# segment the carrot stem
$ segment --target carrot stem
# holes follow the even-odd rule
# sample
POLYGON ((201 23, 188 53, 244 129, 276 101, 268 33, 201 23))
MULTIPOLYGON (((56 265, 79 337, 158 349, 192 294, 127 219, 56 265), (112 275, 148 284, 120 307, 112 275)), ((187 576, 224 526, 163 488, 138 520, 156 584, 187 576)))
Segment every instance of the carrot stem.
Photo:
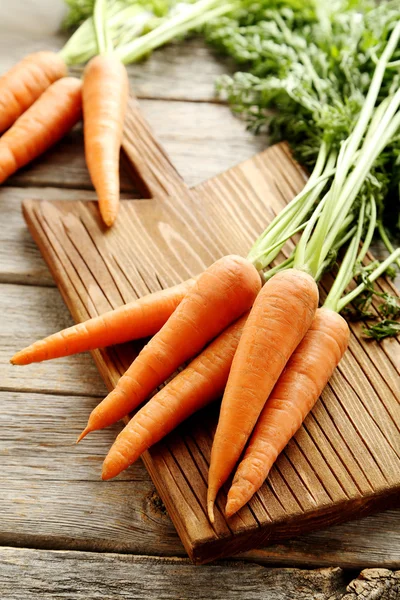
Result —
POLYGON ((398 248, 369 275, 366 283, 362 283, 349 293, 340 300, 337 304, 337 312, 341 312, 345 307, 345 306, 351 302, 363 291, 367 288, 368 283, 371 283, 381 276, 386 270, 390 266, 399 259, 400 255, 400 248, 398 248))
POLYGON ((103 55, 111 53, 113 49, 108 31, 107 24, 107 11, 106 0, 96 0, 95 2, 93 16, 94 30, 95 32, 98 50, 98 54, 103 55))
MULTIPOLYGON (((379 220, 377 225, 379 234, 386 248, 390 253, 394 253, 394 248, 387 234, 387 232, 381 220, 379 220)), ((395 261, 398 267, 400 268, 400 259, 399 259, 395 261)))
POLYGON ((219 0, 200 0, 192 5, 180 10, 178 14, 167 20, 150 32, 115 50, 122 62, 127 63, 135 61, 141 58, 154 49, 176 37, 186 33, 188 30, 196 28, 214 19, 227 13, 236 6, 234 2, 225 2, 221 6, 219 0))
POLYGON ((289 237, 288 232, 302 223, 313 208, 328 180, 335 172, 336 152, 332 151, 329 152, 329 148, 324 141, 321 145, 315 167, 303 189, 273 220, 270 224, 259 237, 249 252, 248 259, 252 261, 259 270, 266 268, 279 253, 285 242, 289 237), (272 251, 271 244, 274 244, 275 251, 272 251), (282 240, 279 245, 275 240, 282 240))

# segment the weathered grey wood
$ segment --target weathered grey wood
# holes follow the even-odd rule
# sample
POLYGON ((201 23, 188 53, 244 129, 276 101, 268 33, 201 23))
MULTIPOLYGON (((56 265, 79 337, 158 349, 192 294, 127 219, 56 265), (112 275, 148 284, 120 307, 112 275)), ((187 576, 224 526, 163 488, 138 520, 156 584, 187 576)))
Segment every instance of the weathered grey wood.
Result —
MULTIPOLYGON (((144 467, 140 461, 119 476, 117 480, 108 483, 100 482, 101 463, 120 428, 120 424, 94 434, 76 447, 75 441, 98 398, 87 396, 69 395, 65 384, 66 395, 43 394, 11 391, 0 392, 0 543, 17 544, 40 548, 81 549, 97 551, 129 552, 152 555, 185 556, 185 551, 144 467)), ((285 543, 246 553, 240 558, 261 563, 310 566, 324 566, 335 565, 352 568, 370 566, 400 567, 400 511, 390 511, 305 536, 298 537, 285 543)), ((66 379, 73 379, 72 371, 65 368, 66 379)))
POLYGON ((29 366, 25 369, 19 369, 12 366, 8 361, 15 352, 33 341, 72 324, 72 320, 69 315, 57 290, 53 288, 0 284, 0 311, 1 317, 0 340, 0 389, 66 394, 70 395, 75 394, 81 395, 104 396, 105 388, 89 354, 59 359, 50 363, 43 363, 29 366))
POLYGON ((65 200, 92 200, 96 199, 95 191, 61 189, 48 187, 42 188, 1 187, 0 192, 0 212, 3 225, 0 228, 0 283, 18 283, 54 287, 54 281, 27 229, 22 216, 21 203, 25 198, 48 199, 61 198, 65 200))
POLYGON ((400 509, 382 512, 368 517, 294 538, 282 544, 269 546, 242 554, 239 557, 266 564, 312 566, 325 566, 336 565, 347 569, 383 566, 394 569, 400 569, 400 509))
POLYGON ((104 600, 119 599, 142 600, 221 600, 226 598, 242 600, 258 600, 262 598, 273 600, 340 600, 345 592, 346 580, 343 572, 337 568, 306 571, 295 569, 270 569, 257 565, 245 565, 239 562, 223 563, 198 569, 184 559, 174 558, 167 559, 78 552, 61 552, 7 548, 0 548, 0 590, 3 600, 45 600, 50 598, 78 600, 100 598, 104 600))
MULTIPOLYGON (((145 117, 170 156, 177 169, 188 185, 194 185, 212 177, 252 155, 266 146, 266 138, 262 136, 256 137, 246 130, 242 122, 234 116, 226 106, 217 104, 184 102, 171 102, 160 100, 142 100, 140 105, 145 117)), ((84 151, 81 130, 78 125, 77 128, 52 149, 8 180, 7 184, 13 186, 50 186, 83 189, 92 189, 84 158, 84 151)), ((121 191, 133 191, 134 187, 123 167, 121 173, 121 191)))
POLYGON ((372 569, 362 571, 357 579, 353 580, 348 586, 347 591, 342 600, 397 600, 400 596, 400 571, 394 572, 384 569, 372 569))
POLYGON ((140 554, 184 555, 184 550, 172 524, 160 502, 153 485, 141 461, 115 481, 107 485, 99 479, 104 457, 120 429, 120 424, 99 432, 77 447, 75 443, 89 413, 100 399, 80 396, 9 392, 0 392, 0 462, 2 467, 0 477, 0 543, 12 545, 19 544, 34 547, 68 549, 76 548, 95 551, 133 552, 140 554))
MULTIPOLYGON (((169 100, 210 101, 217 101, 214 84, 217 77, 233 71, 232 63, 228 59, 219 57, 218 61, 214 59, 215 53, 200 40, 193 38, 186 41, 184 47, 180 44, 170 44, 161 50, 156 51, 146 60, 127 66, 132 89, 139 98, 157 98, 169 100)), ((44 49, 58 51, 69 37, 65 34, 42 35, 34 36, 23 33, 2 31, 2 35, 0 39, 0 75, 28 53, 44 49)), ((71 67, 71 73, 79 77, 83 69, 78 67, 71 67)))

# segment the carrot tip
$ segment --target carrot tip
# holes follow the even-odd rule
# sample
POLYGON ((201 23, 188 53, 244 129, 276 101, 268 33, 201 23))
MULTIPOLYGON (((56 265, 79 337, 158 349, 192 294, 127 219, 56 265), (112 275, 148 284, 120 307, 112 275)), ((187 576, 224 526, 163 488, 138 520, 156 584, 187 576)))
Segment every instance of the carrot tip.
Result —
POLYGON ((24 360, 24 353, 23 351, 19 351, 10 359, 10 363, 14 365, 22 365, 26 364, 24 360))
POLYGON ((78 437, 76 443, 77 444, 85 437, 87 437, 85 436, 93 430, 88 426, 87 426, 78 437))
POLYGON ((103 221, 107 227, 111 227, 114 223, 117 216, 117 208, 114 212, 109 210, 105 211, 103 208, 103 211, 100 205, 100 210, 101 216, 103 221))
POLYGON ((225 514, 226 518, 230 518, 231 517, 241 508, 236 500, 228 499, 225 509, 225 514))
POLYGON ((101 476, 102 480, 105 481, 110 479, 116 476, 119 473, 113 473, 109 466, 108 462, 106 456, 106 458, 103 463, 102 471, 101 476))
POLYGON ((213 524, 215 520, 214 511, 214 501, 212 500, 211 499, 208 503, 208 516, 211 523, 213 524))

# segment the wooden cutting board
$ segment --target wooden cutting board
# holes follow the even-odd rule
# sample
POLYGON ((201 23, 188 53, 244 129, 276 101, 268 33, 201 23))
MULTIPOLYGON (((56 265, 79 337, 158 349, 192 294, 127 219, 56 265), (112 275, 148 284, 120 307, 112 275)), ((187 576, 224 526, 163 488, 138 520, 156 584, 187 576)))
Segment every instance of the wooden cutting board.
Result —
MULTIPOLYGON (((393 338, 378 344, 363 337, 360 324, 353 323, 350 347, 312 413, 279 458, 267 481, 251 502, 229 521, 224 518, 225 492, 220 495, 214 526, 206 517, 206 481, 213 432, 216 424, 218 405, 199 413, 142 458, 192 560, 201 563, 366 514, 377 509, 400 504, 400 343, 393 338)), ((25 219, 74 318, 78 322, 111 309, 147 293, 169 286, 199 273, 216 259, 227 253, 247 254, 252 242, 272 218, 304 186, 305 174, 293 160, 285 144, 276 145, 190 191, 183 182, 140 114, 136 101, 132 98, 127 116, 124 142, 125 160, 146 199, 123 201, 116 225, 109 231, 101 224, 96 203, 24 201, 23 208, 25 219)), ((93 357, 108 388, 112 389, 141 346, 133 343, 93 352, 93 357)), ((380 288, 394 292, 389 283, 380 280, 380 288)))

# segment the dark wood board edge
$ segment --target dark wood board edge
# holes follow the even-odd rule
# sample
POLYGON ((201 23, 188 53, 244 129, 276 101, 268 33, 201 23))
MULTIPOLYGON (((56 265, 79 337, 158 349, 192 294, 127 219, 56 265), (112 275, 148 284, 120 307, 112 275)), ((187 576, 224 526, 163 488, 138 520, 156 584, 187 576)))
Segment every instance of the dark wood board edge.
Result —
POLYGON ((131 179, 138 187, 144 198, 182 193, 189 194, 189 189, 171 161, 167 153, 157 139, 142 113, 136 97, 131 93, 128 103, 125 121, 121 155, 123 164, 131 179))
POLYGON ((181 535, 181 540, 193 563, 199 565, 206 564, 212 561, 229 557, 242 552, 286 541, 303 534, 309 533, 348 521, 349 519, 358 520, 376 512, 400 507, 400 485, 394 489, 381 495, 376 495, 332 505, 327 510, 323 509, 311 512, 302 519, 295 518, 284 522, 283 527, 278 523, 272 526, 262 525, 254 531, 239 533, 233 537, 207 541, 202 541, 192 547, 181 535))

